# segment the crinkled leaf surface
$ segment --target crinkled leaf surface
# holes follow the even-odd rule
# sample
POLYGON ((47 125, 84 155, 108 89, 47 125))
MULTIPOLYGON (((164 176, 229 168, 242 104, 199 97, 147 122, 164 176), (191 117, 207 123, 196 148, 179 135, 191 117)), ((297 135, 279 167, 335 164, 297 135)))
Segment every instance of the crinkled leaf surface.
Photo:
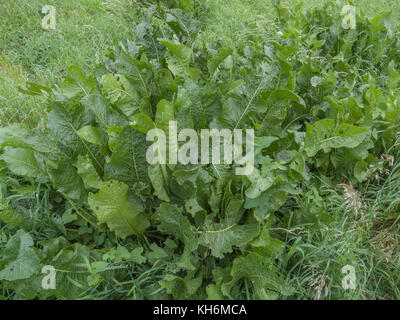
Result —
POLYGON ((21 279, 26 279, 38 272, 40 267, 39 258, 32 247, 34 244, 31 236, 23 230, 18 230, 16 234, 10 238, 1 256, 0 263, 0 280, 14 281, 21 279))
POLYGON ((0 158, 0 159, 4 160, 7 164, 9 169, 15 174, 27 177, 35 178, 41 175, 41 171, 38 165, 33 152, 29 150, 25 149, 17 148, 7 149, 0 158))
POLYGON ((135 130, 132 127, 128 126, 123 128, 119 135, 115 145, 112 150, 112 155, 110 160, 105 167, 105 179, 109 180, 112 179, 117 179, 131 186, 140 182, 149 184, 148 167, 149 165, 146 158, 147 147, 150 145, 146 140, 146 136, 142 133, 135 130))
POLYGON ((166 233, 182 241, 184 245, 184 250, 182 255, 177 263, 179 267, 185 268, 191 270, 195 269, 191 262, 190 257, 192 252, 196 250, 198 246, 198 239, 194 229, 188 219, 183 213, 181 209, 174 205, 162 203, 156 212, 155 218, 161 223, 158 228, 162 233, 166 233))
POLYGON ((252 222, 243 224, 239 224, 241 210, 243 202, 240 200, 233 199, 229 204, 225 212, 225 217, 216 223, 212 215, 207 216, 204 226, 204 230, 201 232, 200 241, 201 244, 210 248, 212 255, 218 258, 223 258, 225 253, 231 253, 234 246, 241 247, 245 245, 255 237, 256 237, 259 231, 259 227, 258 223, 252 222))
POLYGON ((121 182, 112 180, 108 182, 104 182, 102 187, 97 194, 90 193, 88 201, 91 208, 96 215, 100 223, 107 223, 108 227, 120 237, 125 238, 130 235, 141 236, 150 224, 148 220, 143 212, 143 208, 139 202, 135 199, 128 198, 128 186, 121 182))
POLYGON ((352 148, 357 147, 369 135, 368 129, 344 123, 338 126, 335 125, 335 120, 331 119, 325 119, 318 121, 312 125, 307 125, 305 144, 305 149, 307 156, 312 157, 320 150, 323 150, 328 153, 332 148, 339 148, 343 147, 352 148))
POLYGON ((239 257, 234 260, 231 272, 232 280, 229 282, 222 284, 222 292, 229 297, 232 287, 240 280, 245 279, 250 280, 254 287, 256 296, 259 299, 268 299, 268 290, 272 290, 277 291, 284 295, 290 295, 293 291, 290 287, 286 285, 285 280, 277 274, 276 268, 270 259, 258 255, 254 253, 252 253, 245 256, 239 257))

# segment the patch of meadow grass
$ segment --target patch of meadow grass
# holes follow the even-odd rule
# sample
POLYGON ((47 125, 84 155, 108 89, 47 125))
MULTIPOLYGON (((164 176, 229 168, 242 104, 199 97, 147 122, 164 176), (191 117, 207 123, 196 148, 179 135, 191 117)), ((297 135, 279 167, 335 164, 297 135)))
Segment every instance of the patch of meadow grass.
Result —
POLYGON ((127 38, 131 37, 134 24, 137 19, 137 1, 129 0, 125 1, 117 0, 78 0, 70 1, 56 0, 52 1, 42 0, 17 0, 0 2, 0 4, 0 69, 0 125, 5 125, 11 122, 25 122, 32 126, 40 121, 41 101, 33 98, 24 96, 18 92, 18 87, 28 81, 38 82, 44 85, 57 85, 65 74, 66 69, 71 65, 77 65, 87 71, 92 70, 95 65, 104 58, 108 48, 127 38), (41 26, 41 22, 44 16, 41 12, 42 6, 52 4, 56 9, 56 30, 44 30, 41 26))
POLYGON ((328 223, 306 223, 300 218, 306 215, 311 203, 314 199, 307 194, 298 197, 295 205, 292 209, 297 218, 290 221, 287 227, 286 243, 288 244, 288 252, 285 267, 286 276, 296 291, 295 298, 304 299, 400 299, 400 275, 398 271, 398 266, 400 262, 400 198, 399 194, 400 186, 400 171, 399 152, 391 156, 382 157, 382 163, 376 168, 372 168, 370 179, 365 183, 354 186, 350 184, 343 184, 335 187, 325 184, 319 189, 319 193, 324 195, 323 199, 327 212, 333 219, 328 223), (355 289, 343 289, 342 284, 343 275, 342 268, 346 265, 354 266, 356 273, 355 289))

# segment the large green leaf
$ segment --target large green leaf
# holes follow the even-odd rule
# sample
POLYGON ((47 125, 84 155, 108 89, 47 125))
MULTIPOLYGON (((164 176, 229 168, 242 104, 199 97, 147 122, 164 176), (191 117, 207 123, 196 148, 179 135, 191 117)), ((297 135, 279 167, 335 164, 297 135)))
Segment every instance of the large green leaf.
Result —
POLYGON ((222 290, 223 294, 229 297, 232 289, 240 280, 248 280, 252 283, 255 293, 257 299, 270 299, 269 290, 274 291, 286 296, 292 294, 293 290, 288 286, 287 286, 283 277, 278 275, 276 268, 271 260, 254 253, 251 253, 245 256, 239 257, 234 260, 231 272, 232 280, 222 285, 222 290))
POLYGON ((228 205, 225 212, 225 217, 218 222, 214 222, 215 217, 212 215, 208 215, 205 222, 203 231, 201 232, 200 243, 205 246, 210 248, 212 255, 218 258, 223 258, 225 253, 231 253, 234 246, 238 247, 242 247, 255 238, 259 232, 259 225, 255 222, 250 222, 243 224, 238 224, 241 217, 241 210, 243 201, 234 199, 233 198, 228 205))
POLYGON ((92 94, 84 97, 81 101, 85 108, 93 113, 96 118, 97 122, 105 128, 109 126, 127 126, 128 122, 127 118, 112 108, 105 97, 97 93, 92 94))
POLYGON ((184 75, 186 69, 189 65, 191 59, 192 53, 192 49, 182 44, 171 41, 167 39, 159 39, 159 42, 166 46, 171 54, 167 55, 167 59, 168 67, 175 76, 180 76, 184 75))
POLYGON ((181 277, 173 274, 168 274, 161 280, 159 282, 162 288, 166 289, 167 293, 172 295, 174 299, 182 300, 183 299, 190 299, 194 295, 201 285, 203 281, 203 276, 204 275, 200 274, 195 277, 191 271, 185 277, 181 277))
POLYGON ((155 216, 156 220, 160 222, 158 229, 162 232, 170 235, 183 242, 184 246, 184 250, 182 255, 177 263, 178 266, 191 270, 194 270, 195 268, 191 262, 191 253, 197 249, 198 245, 198 239, 196 235, 193 227, 186 216, 183 214, 181 209, 174 205, 162 203, 156 211, 156 215, 155 216))
POLYGON ((213 78, 217 69, 222 62, 230 55, 232 54, 233 50, 230 48, 221 48, 218 52, 218 53, 213 56, 208 62, 207 64, 210 76, 213 78))
POLYGON ((100 152, 100 147, 89 142, 82 138, 78 131, 83 127, 88 126, 92 123, 93 117, 90 113, 85 112, 81 106, 74 106, 73 108, 69 108, 62 106, 54 106, 49 115, 47 126, 52 136, 58 143, 63 145, 70 154, 70 158, 79 154, 84 155, 88 154, 92 160, 95 167, 99 173, 103 173, 104 159, 100 152))
POLYGON ((287 198, 287 192, 275 186, 261 193, 258 197, 254 198, 247 198, 244 207, 247 209, 255 208, 254 215, 257 220, 261 223, 268 214, 273 212, 277 210, 286 202, 287 198))
POLYGON ((17 280, 6 284, 17 292, 21 298, 28 299, 33 299, 36 297, 43 299, 74 299, 80 295, 88 289, 88 275, 90 275, 88 268, 89 261, 97 261, 101 259, 101 255, 94 249, 78 243, 70 244, 64 237, 56 237, 51 239, 40 241, 41 250, 40 255, 41 265, 48 265, 53 266, 56 270, 56 288, 48 290, 43 289, 42 282, 46 274, 38 273, 34 274, 28 279, 17 280))
POLYGON ((11 237, 1 255, 0 262, 0 280, 14 281, 21 279, 26 279, 38 272, 40 268, 39 259, 32 247, 34 244, 31 236, 23 230, 18 230, 16 234, 11 237))
POLYGON ((79 67, 75 66, 70 66, 67 72, 67 76, 63 82, 61 88, 64 95, 69 98, 75 98, 79 96, 85 96, 91 94, 94 89, 96 85, 93 77, 87 77, 79 67))
POLYGON ((68 197, 75 200, 82 202, 86 201, 87 193, 82 178, 78 174, 77 170, 72 163, 66 161, 59 163, 59 168, 48 168, 48 173, 56 189, 68 197))
POLYGON ((130 235, 141 236, 148 227, 149 226, 149 222, 144 213, 143 208, 137 199, 128 196, 128 186, 122 182, 116 181, 103 182, 103 186, 97 194, 90 193, 89 196, 88 201, 91 208, 96 215, 100 223, 107 223, 108 227, 120 237, 125 238, 130 235))
POLYGON ((100 129, 97 128, 92 126, 84 126, 77 131, 78 136, 82 138, 84 140, 90 143, 102 146, 106 143, 106 136, 105 132, 100 129))
POLYGON ((160 199, 167 202, 170 202, 170 199, 168 195, 168 188, 165 182, 166 169, 165 165, 161 165, 155 164, 157 165, 153 165, 149 166, 148 170, 148 174, 152 184, 156 196, 160 199))
POLYGON ((100 189, 102 185, 102 181, 94 167, 89 157, 84 157, 80 155, 79 154, 78 159, 76 165, 75 165, 77 169, 77 174, 80 176, 84 183, 87 190, 88 189, 93 188, 100 189))
POLYGON ((115 179, 124 182, 132 187, 136 183, 142 183, 149 184, 148 167, 149 165, 146 158, 147 147, 150 145, 146 140, 146 135, 131 128, 133 127, 128 126, 123 128, 119 135, 115 145, 112 149, 112 155, 110 161, 105 166, 105 180, 115 179))
POLYGON ((152 75, 153 71, 152 65, 143 59, 142 60, 138 60, 133 57, 124 46, 121 46, 121 51, 118 58, 116 65, 118 72, 126 77, 133 85, 136 90, 142 97, 146 97, 150 95, 149 81, 152 75))
POLYGON ((318 121, 312 125, 307 125, 305 143, 305 149, 307 156, 312 157, 320 150, 324 150, 324 152, 328 152, 333 148, 339 148, 343 147, 352 148, 356 147, 363 142, 365 138, 369 135, 368 129, 344 123, 338 126, 335 125, 335 120, 331 119, 325 119, 318 121))
POLYGON ((3 223, 15 226, 19 225, 23 223, 23 215, 15 209, 11 208, 9 204, 10 202, 9 200, 5 200, 4 201, 2 192, 0 190, 0 221, 5 222, 3 223))
POLYGON ((42 173, 38 164, 32 151, 26 149, 16 148, 11 148, 13 149, 8 148, 0 158, 6 162, 8 167, 14 174, 27 177, 34 178, 39 177, 42 173))

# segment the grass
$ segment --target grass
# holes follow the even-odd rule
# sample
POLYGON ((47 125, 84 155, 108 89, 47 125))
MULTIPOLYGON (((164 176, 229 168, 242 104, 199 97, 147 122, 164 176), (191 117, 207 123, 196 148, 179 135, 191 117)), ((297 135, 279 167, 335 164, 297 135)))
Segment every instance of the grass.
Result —
MULTIPOLYGON (((297 292, 296 298, 307 299, 347 298, 352 299, 400 299, 400 275, 397 269, 400 262, 399 225, 400 211, 398 193, 400 189, 400 162, 392 166, 382 163, 388 171, 378 172, 378 179, 361 186, 355 186, 347 199, 344 193, 345 189, 335 186, 324 186, 321 191, 325 196, 323 200, 324 209, 334 218, 327 228, 302 218, 312 206, 318 206, 318 200, 311 193, 298 198, 291 216, 301 217, 286 220, 286 230, 276 232, 290 247, 282 266, 287 272, 286 277, 297 292), (341 287, 342 267, 347 264, 354 266, 357 273, 357 290, 346 291, 341 287), (357 201, 362 204, 362 211, 356 215, 357 201)), ((25 97, 17 89, 27 81, 34 81, 46 85, 59 85, 67 67, 74 64, 88 71, 104 58, 109 48, 120 41, 133 36, 132 32, 137 16, 138 0, 76 0, 72 1, 54 0, 16 0, 0 2, 0 102, 0 127, 13 122, 22 122, 32 126, 40 125, 43 110, 40 98, 25 97), (53 32, 41 29, 41 7, 46 4, 55 5, 57 12, 57 28, 53 32)), ((204 22, 206 28, 202 36, 209 41, 220 39, 230 41, 242 33, 245 26, 260 19, 271 20, 275 13, 269 0, 206 0, 209 10, 204 22)), ((371 17, 376 13, 391 11, 396 24, 400 19, 400 4, 397 0, 377 1, 358 0, 353 3, 363 9, 362 13, 371 17)), ((148 279, 139 275, 132 283, 132 297, 138 294, 134 289, 138 282, 148 279)), ((323 6, 326 1, 312 0, 306 2, 308 7, 323 6)), ((51 210, 45 198, 38 207, 51 210)), ((281 1, 289 6, 295 6, 299 1, 281 1)), ((0 244, 6 242, 4 233, 0 229, 0 244)), ((268 34, 271 30, 262 30, 268 34)))
MULTIPOLYGON (((311 223, 304 219, 316 199, 308 194, 299 197, 294 211, 287 224, 286 242, 290 247, 286 263, 283 267, 288 271, 287 276, 292 285, 296 288, 297 298, 304 299, 400 299, 400 275, 398 271, 398 265, 400 261, 400 225, 398 221, 400 217, 400 199, 397 194, 400 189, 400 162, 391 164, 388 160, 382 162, 382 166, 375 177, 366 183, 355 187, 350 185, 332 186, 323 184, 319 191, 324 197, 323 203, 326 210, 334 220, 327 224, 311 223), (354 266, 356 273, 356 290, 343 290, 341 283, 344 276, 341 269, 346 265, 354 266)), ((398 159, 398 152, 394 158, 398 159)))
POLYGON ((36 0, 30 1, 17 0, 0 2, 0 14, 2 18, 0 24, 0 124, 4 125, 8 123, 17 121, 35 125, 40 119, 41 104, 40 100, 25 97, 18 92, 18 87, 26 81, 33 81, 48 85, 57 85, 64 74, 67 67, 72 64, 77 65, 86 70, 92 69, 95 64, 103 59, 107 49, 122 40, 131 37, 137 9, 136 1, 104 0, 48 1, 36 0), (52 4, 56 9, 56 30, 44 30, 41 26, 43 15, 40 9, 47 4, 52 4))
MULTIPOLYGON (((73 64, 90 71, 96 63, 104 59, 107 49, 120 41, 133 36, 133 27, 137 18, 140 1, 134 0, 76 0, 72 1, 52 0, 33 0, 28 2, 24 0, 0 2, 0 77, 0 125, 6 125, 13 122, 22 122, 34 127, 41 122, 42 103, 40 99, 23 96, 17 89, 27 81, 39 82, 44 85, 58 85, 68 66, 73 64), (50 31, 42 29, 41 22, 44 16, 41 12, 41 8, 49 3, 56 8, 56 30, 50 31)), ((260 19, 272 19, 275 13, 270 0, 206 0, 205 4, 209 9, 204 22, 206 26, 203 37, 211 42, 223 37, 229 42, 242 33, 245 25, 260 19)), ((385 11, 392 11, 394 20, 400 16, 400 3, 395 0, 382 1, 372 0, 355 1, 369 15, 385 11)), ((311 0, 305 2, 308 7, 323 6, 326 1, 311 0)), ((300 0, 281 1, 289 6, 295 6, 300 0)))

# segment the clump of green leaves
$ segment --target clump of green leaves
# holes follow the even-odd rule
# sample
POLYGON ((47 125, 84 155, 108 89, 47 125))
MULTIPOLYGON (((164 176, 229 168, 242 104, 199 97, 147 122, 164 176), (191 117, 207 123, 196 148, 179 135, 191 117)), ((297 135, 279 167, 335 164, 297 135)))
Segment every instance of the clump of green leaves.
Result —
MULTIPOLYGON (((5 268, 0 273, 8 286, 25 297, 47 297, 38 286, 26 284, 40 278, 39 262, 54 265, 60 270, 61 287, 53 294, 58 297, 80 295, 87 286, 108 291, 107 279, 112 278, 118 283, 124 283, 124 273, 113 274, 114 265, 123 263, 129 268, 156 270, 153 282, 143 284, 139 297, 154 298, 163 295, 177 299, 206 298, 215 299, 246 298, 241 295, 243 286, 251 289, 252 297, 262 299, 292 296, 294 292, 276 263, 285 250, 284 239, 270 237, 269 228, 278 223, 284 213, 281 209, 310 185, 319 185, 321 176, 336 183, 346 180, 356 183, 366 180, 369 165, 377 162, 377 155, 393 144, 398 130, 399 104, 397 100, 399 73, 398 42, 390 27, 379 17, 370 20, 359 17, 356 30, 343 30, 339 8, 332 4, 325 9, 302 12, 299 7, 293 10, 277 5, 276 37, 268 39, 251 33, 228 46, 219 42, 207 43, 202 40, 200 24, 193 10, 146 8, 143 21, 135 28, 136 40, 123 42, 89 75, 72 65, 60 87, 49 88, 28 82, 23 92, 46 97, 48 114, 45 129, 33 131, 20 126, 0 129, 1 161, 9 171, 31 185, 46 185, 59 196, 58 206, 65 208, 58 237, 38 242, 35 248, 31 237, 21 229, 10 239, 2 252, 0 263, 5 268), (234 176, 234 166, 214 165, 149 165, 145 157, 148 146, 145 135, 152 127, 167 130, 170 120, 176 120, 179 128, 256 129, 255 171, 249 176, 234 176), (33 262, 28 270, 19 266, 28 260, 33 262), (19 253, 8 250, 20 242, 19 253)), ((329 215, 320 204, 306 218, 316 224, 329 222, 329 215)), ((18 213, 0 206, 0 219, 10 225, 19 219, 18 213)), ((321 199, 314 187, 315 199, 321 199)))

